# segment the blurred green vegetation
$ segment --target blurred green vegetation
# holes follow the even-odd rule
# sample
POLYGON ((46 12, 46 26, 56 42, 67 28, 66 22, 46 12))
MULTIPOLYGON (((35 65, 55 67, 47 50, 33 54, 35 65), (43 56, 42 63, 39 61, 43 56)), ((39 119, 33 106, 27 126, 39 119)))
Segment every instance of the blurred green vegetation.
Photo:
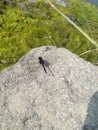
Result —
MULTIPOLYGON (((78 55, 88 50, 94 49, 96 47, 93 45, 81 34, 61 16, 47 3, 46 3, 41 0, 38 1, 31 4, 25 1, 22 1, 22 5, 23 4, 24 4, 24 8, 20 7, 19 4, 15 4, 13 5, 6 3, 6 4, 1 1, 0 4, 0 70, 1 70, 13 64, 18 61, 20 57, 21 57, 25 54, 31 49, 37 47, 45 45, 53 45, 59 47, 63 47, 67 48, 78 55)), ((56 4, 54 5, 57 7, 80 27, 89 35, 96 41, 98 42, 98 9, 94 6, 92 6, 89 4, 82 3, 82 9, 81 7, 81 3, 77 0, 71 3, 73 4, 66 7, 66 8, 56 4), (83 9, 85 9, 85 11, 83 14, 83 9)), ((95 64, 98 63, 98 52, 97 50, 82 56, 84 57, 83 58, 95 64)), ((21 0, 16 0, 16 3, 17 3, 21 2, 21 0)))

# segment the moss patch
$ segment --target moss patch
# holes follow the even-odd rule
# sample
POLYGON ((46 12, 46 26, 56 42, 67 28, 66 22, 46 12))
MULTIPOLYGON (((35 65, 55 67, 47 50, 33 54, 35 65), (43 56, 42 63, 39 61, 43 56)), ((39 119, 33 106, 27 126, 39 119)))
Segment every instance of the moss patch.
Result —
MULTIPOLYGON (((13 64, 18 61, 19 58, 25 54, 31 49, 37 47, 45 45, 53 45, 59 47, 63 47, 67 48, 78 55, 88 50, 96 48, 81 34, 61 16, 55 11, 50 7, 50 5, 40 0, 40 1, 29 4, 28 2, 24 1, 25 8, 22 8, 17 4, 13 6, 9 4, 4 5, 4 3, 0 2, 0 70, 1 70, 13 64)), ((77 0, 71 5, 73 6, 67 6, 66 8, 59 6, 61 5, 56 5, 62 12, 68 16, 78 25, 88 34, 92 34, 92 36, 98 43, 98 18, 97 14, 98 10, 95 6, 91 6, 90 4, 84 4, 83 2, 83 7, 85 8, 86 16, 90 26, 91 30, 88 29, 87 24, 85 20, 85 17, 82 11, 78 1, 77 0)), ((94 63, 98 62, 98 51, 97 51, 85 55, 82 57, 89 61, 93 63, 94 63)), ((20 1, 18 0, 18 4, 20 1)))

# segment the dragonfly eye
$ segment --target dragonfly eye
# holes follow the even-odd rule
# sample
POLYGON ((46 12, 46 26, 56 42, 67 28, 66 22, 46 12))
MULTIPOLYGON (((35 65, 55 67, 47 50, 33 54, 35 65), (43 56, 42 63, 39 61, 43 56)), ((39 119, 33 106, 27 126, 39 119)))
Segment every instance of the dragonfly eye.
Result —
POLYGON ((42 60, 42 57, 38 57, 39 60, 42 60))

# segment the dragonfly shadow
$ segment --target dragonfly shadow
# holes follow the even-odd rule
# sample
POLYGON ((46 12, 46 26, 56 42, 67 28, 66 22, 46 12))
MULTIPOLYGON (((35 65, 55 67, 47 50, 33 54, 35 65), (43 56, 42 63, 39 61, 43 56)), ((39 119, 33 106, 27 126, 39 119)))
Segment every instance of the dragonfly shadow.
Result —
POLYGON ((54 75, 54 74, 49 66, 50 66, 49 62, 46 60, 44 60, 44 61, 45 68, 46 66, 51 73, 53 77, 54 75))

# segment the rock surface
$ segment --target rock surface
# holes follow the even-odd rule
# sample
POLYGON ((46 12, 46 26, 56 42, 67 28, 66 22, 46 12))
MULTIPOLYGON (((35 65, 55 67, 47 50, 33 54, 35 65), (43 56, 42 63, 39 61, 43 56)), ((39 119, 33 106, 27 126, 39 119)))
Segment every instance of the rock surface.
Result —
POLYGON ((74 54, 63 48, 58 48, 51 46, 46 46, 48 47, 43 46, 43 47, 32 49, 28 54, 23 57, 14 65, 4 70, 0 74, 0 130, 98 130, 98 67, 91 64, 80 58, 74 54), (38 57, 41 56, 45 60, 47 73, 43 69, 43 67, 39 64, 38 57))

